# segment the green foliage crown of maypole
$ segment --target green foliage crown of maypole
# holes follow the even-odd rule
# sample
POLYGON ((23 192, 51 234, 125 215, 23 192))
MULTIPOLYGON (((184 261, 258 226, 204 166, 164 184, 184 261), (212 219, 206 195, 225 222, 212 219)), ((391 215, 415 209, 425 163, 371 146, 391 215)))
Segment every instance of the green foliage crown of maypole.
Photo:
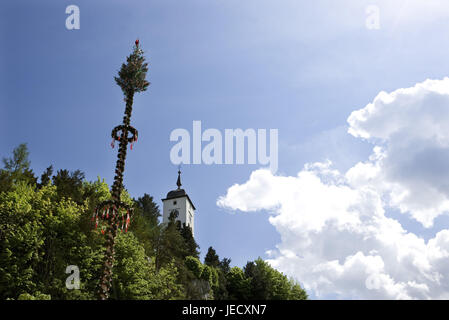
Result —
POLYGON ((123 63, 117 77, 115 77, 115 81, 121 88, 125 95, 125 96, 132 92, 142 92, 146 90, 150 84, 146 79, 146 74, 148 70, 148 63, 145 62, 145 58, 143 55, 143 50, 139 46, 139 40, 136 40, 133 52, 127 57, 127 64, 123 63))

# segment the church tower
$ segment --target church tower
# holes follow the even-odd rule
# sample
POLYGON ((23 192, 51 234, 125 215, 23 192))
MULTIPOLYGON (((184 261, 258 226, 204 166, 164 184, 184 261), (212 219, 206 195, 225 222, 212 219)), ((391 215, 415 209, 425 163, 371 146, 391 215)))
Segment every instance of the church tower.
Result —
POLYGON ((184 189, 181 189, 181 172, 179 169, 178 174, 177 185, 177 189, 169 192, 168 193, 165 199, 162 199, 163 205, 163 223, 168 223, 171 212, 176 211, 178 214, 177 220, 181 221, 181 225, 185 224, 191 228, 193 236, 194 234, 194 216, 196 208, 184 189))

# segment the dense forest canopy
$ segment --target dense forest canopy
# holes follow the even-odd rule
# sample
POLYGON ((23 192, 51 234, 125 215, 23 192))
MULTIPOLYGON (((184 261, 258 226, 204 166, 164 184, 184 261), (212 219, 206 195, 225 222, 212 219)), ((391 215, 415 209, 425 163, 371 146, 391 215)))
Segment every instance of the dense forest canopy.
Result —
MULTIPOLYGON (((0 171, 0 299, 95 299, 102 266, 105 240, 101 225, 95 229, 91 220, 92 212, 98 203, 111 197, 109 186, 100 178, 92 182, 85 181, 84 173, 79 170, 71 171, 63 169, 56 171, 50 165, 38 178, 30 167, 29 154, 25 143, 15 148, 11 157, 3 158, 3 167, 0 171), (80 273, 80 289, 67 289, 66 284, 68 266, 77 266, 80 273)), ((200 251, 189 227, 178 223, 172 214, 169 224, 161 225, 159 208, 150 195, 146 194, 134 200, 125 190, 121 200, 135 208, 131 226, 127 233, 122 232, 117 236, 113 283, 111 299, 307 299, 307 294, 295 280, 289 279, 260 258, 247 264, 244 268, 232 267, 228 258, 221 259, 213 248, 209 247, 203 263, 199 260, 200 251)))

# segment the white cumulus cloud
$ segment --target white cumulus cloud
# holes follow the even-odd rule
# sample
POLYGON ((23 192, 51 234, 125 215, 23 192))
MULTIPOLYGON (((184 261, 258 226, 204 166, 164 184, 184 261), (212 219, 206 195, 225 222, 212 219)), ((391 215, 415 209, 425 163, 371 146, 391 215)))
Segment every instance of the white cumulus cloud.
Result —
POLYGON ((373 102, 362 109, 353 112, 348 118, 349 128, 349 133, 356 137, 366 138, 378 144, 374 155, 375 159, 355 166, 350 174, 355 181, 378 186, 379 191, 388 193, 390 200, 390 205, 398 208, 401 212, 409 214, 426 227, 431 227, 436 216, 449 212, 449 77, 442 80, 428 80, 406 89, 399 89, 391 93, 380 92, 373 102))
POLYGON ((395 208, 417 220, 425 227, 431 227, 436 217, 449 211, 449 108, 449 77, 442 80, 428 80, 411 88, 400 89, 390 93, 381 92, 372 103, 352 113, 348 119, 350 135, 366 139, 375 144, 372 155, 364 162, 358 163, 346 172, 342 173, 332 168, 331 162, 307 164, 296 176, 277 176, 264 169, 254 171, 247 182, 231 186, 217 202, 219 206, 232 210, 249 211, 267 210, 271 212, 269 221, 281 235, 281 241, 275 250, 270 250, 270 263, 282 271, 299 279, 308 290, 312 290, 316 296, 361 299, 449 299, 449 230, 442 229, 431 239, 427 241, 413 233, 405 230, 399 222, 388 215, 388 209, 395 208))

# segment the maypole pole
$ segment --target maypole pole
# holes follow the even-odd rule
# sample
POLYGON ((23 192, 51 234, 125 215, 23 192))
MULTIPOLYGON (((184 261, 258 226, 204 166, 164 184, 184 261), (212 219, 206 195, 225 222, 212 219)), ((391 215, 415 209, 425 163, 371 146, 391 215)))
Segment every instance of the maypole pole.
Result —
POLYGON ((115 250, 114 249, 116 236, 119 228, 126 232, 130 222, 130 216, 133 209, 121 201, 121 193, 123 189, 123 174, 125 167, 125 163, 128 143, 131 143, 131 149, 138 136, 138 131, 130 125, 134 93, 145 91, 150 83, 144 79, 148 70, 148 65, 139 46, 139 40, 136 39, 132 54, 127 57, 127 62, 122 65, 117 77, 115 77, 115 81, 121 88, 125 97, 126 107, 122 124, 114 128, 111 135, 113 140, 110 146, 114 147, 115 141, 119 141, 119 150, 117 158, 114 181, 111 191, 111 199, 101 203, 95 208, 93 219, 97 228, 100 218, 108 222, 106 229, 101 231, 106 234, 106 247, 103 272, 100 282, 98 294, 100 300, 105 300, 109 298, 109 292, 112 286, 112 271, 113 267, 115 250))

